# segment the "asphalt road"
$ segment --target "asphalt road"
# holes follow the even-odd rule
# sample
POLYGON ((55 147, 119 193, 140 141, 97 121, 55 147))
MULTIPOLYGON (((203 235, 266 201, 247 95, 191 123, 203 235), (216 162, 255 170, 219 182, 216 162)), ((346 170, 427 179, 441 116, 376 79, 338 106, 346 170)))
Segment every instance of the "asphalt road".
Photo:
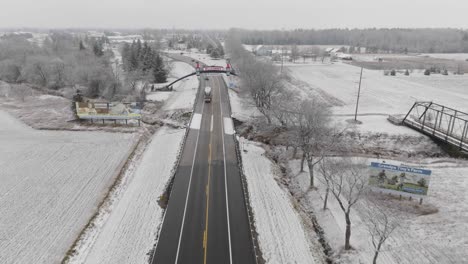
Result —
POLYGON ((201 87, 195 107, 195 111, 175 179, 156 249, 150 263, 188 263, 192 264, 203 263, 239 263, 246 264, 255 263, 255 258, 240 175, 238 167, 233 135, 224 132, 224 122, 230 122, 230 116, 229 101, 226 87, 221 76, 210 76, 208 82, 201 78, 201 87), (212 87, 212 103, 204 103, 203 98, 203 91, 205 86, 212 87), (201 116, 201 120, 194 116, 201 116))

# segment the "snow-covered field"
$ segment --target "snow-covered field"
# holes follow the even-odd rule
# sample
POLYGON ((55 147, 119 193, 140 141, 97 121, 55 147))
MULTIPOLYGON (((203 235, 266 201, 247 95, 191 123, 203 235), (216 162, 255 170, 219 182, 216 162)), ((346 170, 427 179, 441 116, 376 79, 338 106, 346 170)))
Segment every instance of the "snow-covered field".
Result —
POLYGON ((136 140, 136 136, 129 134, 90 132, 37 131, 20 122, 5 112, 0 111, 0 183, 0 263, 59 263, 76 238, 92 216, 126 160, 136 140))
MULTIPOLYGON (((401 211, 401 217, 404 221, 399 228, 386 243, 377 263, 391 264, 395 263, 419 264, 442 263, 468 263, 468 255, 466 251, 468 243, 468 221, 468 209, 466 191, 468 187, 468 179, 466 175, 468 171, 468 163, 458 160, 424 160, 425 167, 433 171, 429 188, 428 196, 424 199, 424 205, 437 208, 438 212, 425 215, 401 211)), ((329 210, 323 211, 324 186, 317 180, 318 191, 309 192, 305 197, 306 202, 314 212, 318 220, 325 232, 326 238, 336 253, 340 253, 344 245, 344 238, 345 222, 343 214, 335 198, 329 196, 328 205, 329 210)), ((373 256, 373 249, 368 232, 362 220, 362 207, 358 207, 351 213, 352 227, 351 244, 355 250, 339 256, 340 263, 370 263, 373 256)), ((298 175, 292 178, 292 184, 303 192, 307 191, 309 180, 308 169, 303 173, 299 173, 300 160, 294 160, 289 163, 293 175, 298 175)), ((412 211, 412 207, 417 205, 417 201, 399 201, 395 199, 394 204, 401 203, 412 211)))
POLYGON ((468 53, 430 53, 426 54, 422 54, 419 56, 430 57, 435 58, 452 60, 461 61, 466 61, 468 58, 468 53))
MULTIPOLYGON (((423 76, 425 75, 397 76, 384 76, 382 71, 364 69, 361 90, 361 95, 359 103, 358 119, 364 123, 371 130, 387 130, 388 125, 386 120, 388 115, 403 114, 407 113, 415 101, 433 101, 463 111, 468 111, 466 85, 468 81, 468 75, 453 75, 447 76, 439 75, 423 76)), ((359 81, 360 68, 339 62, 334 64, 318 65, 299 65, 287 66, 294 78, 295 86, 299 96, 305 98, 319 97, 334 106, 333 110, 340 120, 350 119, 354 117, 359 81)), ((397 127, 389 130, 393 133, 411 133, 407 128, 397 127)), ((366 126, 358 129, 365 130, 366 126)))
POLYGON ((250 201, 253 211, 255 224, 258 235, 259 244, 264 258, 268 264, 285 263, 323 263, 321 249, 311 242, 310 238, 317 239, 313 231, 305 227, 299 214, 293 207, 292 200, 287 191, 281 188, 276 181, 280 173, 270 160, 264 156, 265 151, 255 143, 241 138, 240 141, 243 163, 249 191, 250 201), (311 234, 309 237, 305 234, 311 234))
POLYGON ((111 203, 107 208, 103 208, 95 226, 87 230, 85 235, 78 245, 78 254, 71 258, 71 263, 147 263, 149 258, 147 254, 153 248, 159 227, 162 220, 162 209, 157 202, 165 187, 171 175, 186 130, 177 130, 163 127, 154 134, 141 159, 132 165, 136 169, 127 173, 119 189, 112 198, 111 203))
MULTIPOLYGON (((365 69, 363 75, 359 108, 359 114, 370 114, 374 113, 393 114, 404 114, 409 110, 415 101, 433 101, 463 110, 468 110, 466 102, 468 99, 468 93, 465 92, 468 81, 468 76, 463 75, 459 76, 444 76, 440 75, 424 76, 384 76, 382 71, 369 70, 365 69)), ((355 109, 359 80, 360 68, 342 63, 336 63, 331 65, 315 66, 299 66, 289 67, 293 76, 297 79, 306 83, 310 87, 304 87, 303 92, 305 93, 318 90, 334 97, 342 102, 342 106, 335 108, 335 112, 341 114, 353 114, 355 109)))
POLYGON ((353 60, 357 61, 368 62, 376 62, 380 59, 379 58, 385 61, 388 59, 411 59, 415 58, 415 55, 399 54, 352 54, 353 60))
POLYGON ((57 128, 59 127, 74 128, 78 125, 69 123, 67 121, 74 119, 73 113, 70 106, 71 104, 70 100, 62 97, 48 95, 32 90, 30 95, 21 100, 14 93, 10 92, 18 87, 0 81, 0 109, 5 110, 30 126, 37 128, 57 128))

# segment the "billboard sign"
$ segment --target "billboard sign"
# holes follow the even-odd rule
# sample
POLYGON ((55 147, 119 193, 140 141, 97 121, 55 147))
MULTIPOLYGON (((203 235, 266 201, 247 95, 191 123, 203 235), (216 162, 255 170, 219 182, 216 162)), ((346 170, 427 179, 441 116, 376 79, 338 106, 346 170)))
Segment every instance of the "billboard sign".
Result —
POLYGON ((399 166, 385 163, 372 162, 369 169, 370 173, 369 184, 372 188, 387 191, 387 192, 409 196, 423 196, 427 195, 429 183, 430 182, 431 170, 421 169, 400 165, 399 166))
POLYGON ((80 119, 108 119, 112 120, 121 119, 141 119, 141 108, 140 104, 136 103, 106 103, 98 102, 94 103, 90 102, 76 102, 76 108, 77 114, 80 119))

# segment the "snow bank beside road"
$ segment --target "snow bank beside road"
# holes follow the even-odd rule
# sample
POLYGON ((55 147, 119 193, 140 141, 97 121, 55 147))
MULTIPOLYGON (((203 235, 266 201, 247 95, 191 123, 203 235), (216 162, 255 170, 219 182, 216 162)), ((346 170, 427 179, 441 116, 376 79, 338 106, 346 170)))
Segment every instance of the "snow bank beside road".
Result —
POLYGON ((59 263, 94 213, 99 203, 115 179, 128 156, 135 139, 135 135, 113 133, 91 132, 36 131, 26 126, 5 112, 0 111, 0 193, 0 263, 59 263))
POLYGON ((317 255, 322 254, 313 250, 311 244, 305 234, 313 231, 307 230, 302 223, 299 215, 293 207, 292 202, 286 190, 281 189, 275 179, 275 170, 271 161, 264 156, 264 150, 253 142, 241 139, 242 158, 249 191, 250 201, 253 210, 256 229, 258 233, 258 238, 261 251, 266 262, 270 264, 283 263, 322 263, 318 259, 317 255))
POLYGON ((245 122, 253 119, 257 117, 261 116, 261 114, 257 109, 252 101, 249 97, 245 97, 241 98, 239 94, 236 91, 229 89, 229 95, 231 107, 231 116, 236 119, 240 121, 245 122))
POLYGON ((111 208, 105 208, 109 215, 105 215, 93 237, 88 237, 79 244, 78 254, 71 259, 70 263, 147 263, 149 258, 147 254, 153 247, 156 237, 158 228, 161 223, 163 210, 158 204, 159 196, 163 193, 170 176, 178 155, 181 143, 186 130, 176 130, 163 127, 153 135, 151 143, 147 147, 140 162, 136 165, 137 169, 127 177, 128 182, 120 197, 111 197, 116 201, 111 208))

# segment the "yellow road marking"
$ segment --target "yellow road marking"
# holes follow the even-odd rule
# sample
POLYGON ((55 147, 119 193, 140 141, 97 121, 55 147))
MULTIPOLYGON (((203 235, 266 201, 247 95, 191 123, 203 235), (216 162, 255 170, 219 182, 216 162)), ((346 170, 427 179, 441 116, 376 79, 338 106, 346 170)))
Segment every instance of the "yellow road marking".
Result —
MULTIPOLYGON (((211 129, 210 134, 210 138, 208 158, 208 180, 206 188, 206 197, 207 195, 206 204, 206 218, 205 222, 204 241, 203 245, 204 247, 204 264, 206 264, 207 260, 207 252, 208 244, 207 246, 208 234, 208 228, 209 220, 208 222, 209 212, 209 192, 210 184, 211 172, 212 152, 212 135, 213 131, 211 129)), ((213 114, 213 104, 211 104, 211 109, 213 114)), ((211 120, 212 124, 215 121, 211 120)))

